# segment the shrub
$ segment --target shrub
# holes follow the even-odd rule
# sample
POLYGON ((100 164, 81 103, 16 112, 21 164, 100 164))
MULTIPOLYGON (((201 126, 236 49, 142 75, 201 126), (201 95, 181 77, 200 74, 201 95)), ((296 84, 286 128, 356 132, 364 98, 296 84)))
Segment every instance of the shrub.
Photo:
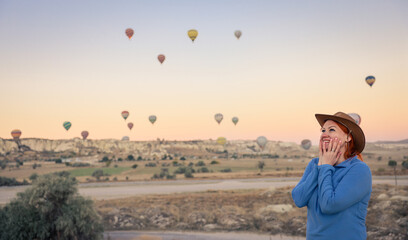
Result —
POLYGON ((189 162, 188 166, 190 167, 194 166, 194 163, 193 162, 189 162))
POLYGON ((188 178, 193 178, 194 177, 192 173, 193 173, 192 168, 187 168, 184 174, 185 177, 188 178))
POLYGON ((18 182, 15 178, 11 178, 3 177, 0 176, 0 186, 16 186, 25 185, 29 183, 24 184, 24 182, 18 182))
POLYGON ((402 162, 402 166, 404 169, 408 169, 408 160, 402 162))
POLYGON ((140 156, 138 156, 137 161, 142 161, 144 159, 140 156))
POLYGON ((220 172, 224 172, 224 173, 228 172, 232 172, 231 168, 228 168, 220 170, 220 172))
POLYGON ((34 181, 40 176, 36 173, 32 173, 34 174, 31 174, 29 178, 32 183, 34 181))
POLYGON ((88 167, 91 165, 88 163, 77 162, 70 165, 73 167, 88 167))
POLYGON ((132 167, 134 169, 135 169, 139 166, 137 164, 133 164, 132 167))
POLYGON ((114 177, 113 180, 116 181, 118 180, 117 177, 114 177))
POLYGON ((209 169, 206 167, 201 167, 203 168, 199 169, 200 172, 205 173, 209 172, 209 169))
POLYGON ((128 155, 127 160, 130 161, 134 161, 135 159, 133 155, 128 155))
POLYGON ((183 155, 180 159, 181 161, 185 161, 186 159, 183 155))
POLYGON ((121 162, 124 160, 122 158, 118 158, 118 161, 121 162))
POLYGON ((92 174, 93 178, 94 177, 99 181, 101 177, 106 176, 110 176, 109 174, 105 173, 104 173, 102 169, 99 169, 95 170, 92 174))
POLYGON ((100 162, 106 162, 110 161, 108 157, 106 156, 104 156, 100 162))
POLYGON ((37 167, 41 167, 41 164, 34 163, 32 166, 33 169, 36 169, 37 167))
POLYGON ((196 164, 196 166, 205 166, 205 163, 202 161, 198 161, 196 164))
POLYGON ((157 166, 156 163, 149 163, 145 164, 145 167, 156 167, 157 166))
POLYGON ((17 198, 12 201, 0 210, 0 235, 1 239, 87 239, 92 240, 99 239, 103 239, 103 225, 100 217, 94 208, 92 200, 86 199, 78 194, 77 183, 74 178, 55 174, 51 174, 39 177, 32 187, 23 192, 18 194, 17 198))
POLYGON ((61 164, 62 163, 62 159, 60 157, 59 159, 55 159, 55 163, 57 164, 61 164))
POLYGON ((213 164, 211 165, 215 164, 219 164, 219 162, 215 160, 212 160, 210 164, 213 164))

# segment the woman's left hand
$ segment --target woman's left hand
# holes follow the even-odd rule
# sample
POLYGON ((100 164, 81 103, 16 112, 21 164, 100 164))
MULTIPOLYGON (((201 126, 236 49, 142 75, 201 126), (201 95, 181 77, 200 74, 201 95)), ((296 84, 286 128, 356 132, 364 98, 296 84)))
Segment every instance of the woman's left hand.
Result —
POLYGON ((341 150, 341 141, 339 141, 336 137, 333 141, 331 138, 327 150, 326 148, 322 142, 321 140, 319 143, 319 164, 317 165, 327 164, 332 165, 332 166, 336 164, 339 159, 341 155, 340 148, 341 150))

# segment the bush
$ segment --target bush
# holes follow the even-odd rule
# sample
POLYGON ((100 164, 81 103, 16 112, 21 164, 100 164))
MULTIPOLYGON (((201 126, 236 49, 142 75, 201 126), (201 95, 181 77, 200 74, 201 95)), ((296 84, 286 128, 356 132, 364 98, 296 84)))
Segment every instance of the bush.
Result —
POLYGON ((189 162, 188 166, 190 167, 194 166, 194 163, 193 162, 189 162))
POLYGON ((118 168, 118 165, 116 164, 115 163, 114 168, 118 168))
POLYGON ((215 160, 213 160, 213 162, 212 160, 210 164, 213 164, 211 165, 215 164, 219 164, 219 162, 215 160))
POLYGON ((118 180, 117 177, 114 177, 113 180, 116 181, 118 180))
POLYGON ((181 161, 185 161, 186 159, 184 156, 180 158, 181 161))
POLYGON ((134 169, 135 169, 139 166, 137 164, 133 164, 132 167, 134 169))
POLYGON ((73 167, 88 167, 91 165, 88 163, 76 162, 70 165, 73 167))
POLYGON ((102 159, 102 160, 99 161, 101 162, 107 162, 111 160, 106 156, 105 155, 102 159))
POLYGON ((202 168, 197 171, 200 172, 205 173, 209 172, 209 169, 206 167, 202 167, 202 168))
POLYGON ((99 239, 103 239, 103 227, 101 219, 96 210, 94 209, 92 200, 86 199, 78 194, 77 183, 74 178, 67 176, 61 176, 57 174, 51 174, 39 177, 32 187, 23 192, 18 194, 16 199, 13 200, 0 210, 0 239, 85 239, 94 240, 99 239))
POLYGON ((34 174, 31 174, 29 178, 32 183, 34 181, 40 176, 36 173, 32 173, 34 174))
POLYGON ((220 172, 224 172, 224 173, 228 172, 232 172, 231 168, 228 168, 220 170, 220 172))
POLYGON ((55 159, 55 163, 57 164, 61 164, 62 163, 62 159, 60 157, 59 159, 55 159))
POLYGON ((23 182, 18 182, 15 178, 11 178, 3 177, 0 176, 0 187, 3 186, 16 186, 25 185, 29 183, 24 184, 26 183, 23 182))
POLYGON ((124 160, 122 158, 118 158, 118 162, 122 162, 124 160))
POLYGON ((137 161, 142 161, 144 159, 140 156, 138 156, 137 161))
MULTIPOLYGON (((402 164, 402 165, 404 169, 408 169, 408 159, 407 161, 403 161, 402 164)), ((405 156, 404 155, 404 157, 405 157, 405 156)))
POLYGON ((194 177, 192 173, 193 173, 192 168, 187 168, 184 174, 185 177, 188 178, 193 178, 194 177))
POLYGON ((152 177, 152 179, 164 179, 162 178, 166 177, 166 179, 175 179, 175 175, 170 175, 168 169, 169 168, 162 168, 160 173, 159 174, 155 173, 152 177))
POLYGON ((101 177, 106 176, 110 176, 110 174, 104 173, 102 169, 99 169, 95 170, 92 174, 92 176, 96 178, 97 180, 98 181, 99 181, 101 177))
POLYGON ((145 164, 145 167, 156 167, 157 166, 156 163, 149 163, 145 164))
POLYGON ((205 163, 202 161, 198 161, 196 164, 196 166, 205 166, 205 163))
POLYGON ((130 161, 134 161, 135 159, 133 155, 128 155, 127 160, 130 161))

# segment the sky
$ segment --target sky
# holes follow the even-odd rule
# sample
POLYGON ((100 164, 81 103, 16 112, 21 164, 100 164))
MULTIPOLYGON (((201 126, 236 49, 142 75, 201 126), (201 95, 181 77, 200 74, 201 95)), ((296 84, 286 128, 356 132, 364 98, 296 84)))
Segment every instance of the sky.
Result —
POLYGON ((21 129, 23 138, 67 139, 78 137, 83 130, 89 131, 89 139, 121 139, 124 135, 135 141, 162 138, 170 140, 213 139, 223 136, 229 140, 252 139, 262 136, 274 141, 299 142, 304 139, 310 139, 316 144, 320 135, 320 127, 314 117, 315 113, 333 114, 339 111, 358 114, 362 117, 361 126, 368 142, 383 140, 399 140, 408 139, 408 0, 310 0, 193 0, 123 0, 119 1, 83 0, 62 1, 48 0, 0 0, 0 138, 10 139, 12 129, 21 129), (187 36, 188 29, 197 29, 198 36, 194 43, 187 36), (375 76, 376 81, 371 88, 364 80, 369 75, 375 76), (225 119, 218 125, 213 117, 217 113, 222 113, 225 119), (127 28, 135 29, 131 40, 124 33, 127 28), (153 126, 148 120, 149 115, 157 115, 157 120, 153 126), (67 132, 62 125, 64 121, 70 121, 72 126, 67 132), (131 113, 126 121, 120 115, 125 109, 131 113), (161 65, 157 57, 161 53, 167 57, 161 65), (240 40, 233 35, 236 30, 243 31, 240 40), (231 120, 235 116, 240 120, 235 127, 231 120), (135 123, 132 131, 127 128, 127 122, 135 123))

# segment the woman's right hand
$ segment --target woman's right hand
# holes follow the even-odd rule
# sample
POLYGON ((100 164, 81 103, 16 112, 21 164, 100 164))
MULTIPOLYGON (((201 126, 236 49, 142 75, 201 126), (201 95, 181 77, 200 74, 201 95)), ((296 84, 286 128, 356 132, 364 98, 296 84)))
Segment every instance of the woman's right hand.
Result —
POLYGON ((327 149, 326 148, 321 140, 319 142, 319 162, 318 164, 319 166, 324 164, 335 165, 339 159, 342 153, 340 152, 341 146, 341 141, 340 141, 336 138, 335 137, 334 142, 331 138, 327 149))

